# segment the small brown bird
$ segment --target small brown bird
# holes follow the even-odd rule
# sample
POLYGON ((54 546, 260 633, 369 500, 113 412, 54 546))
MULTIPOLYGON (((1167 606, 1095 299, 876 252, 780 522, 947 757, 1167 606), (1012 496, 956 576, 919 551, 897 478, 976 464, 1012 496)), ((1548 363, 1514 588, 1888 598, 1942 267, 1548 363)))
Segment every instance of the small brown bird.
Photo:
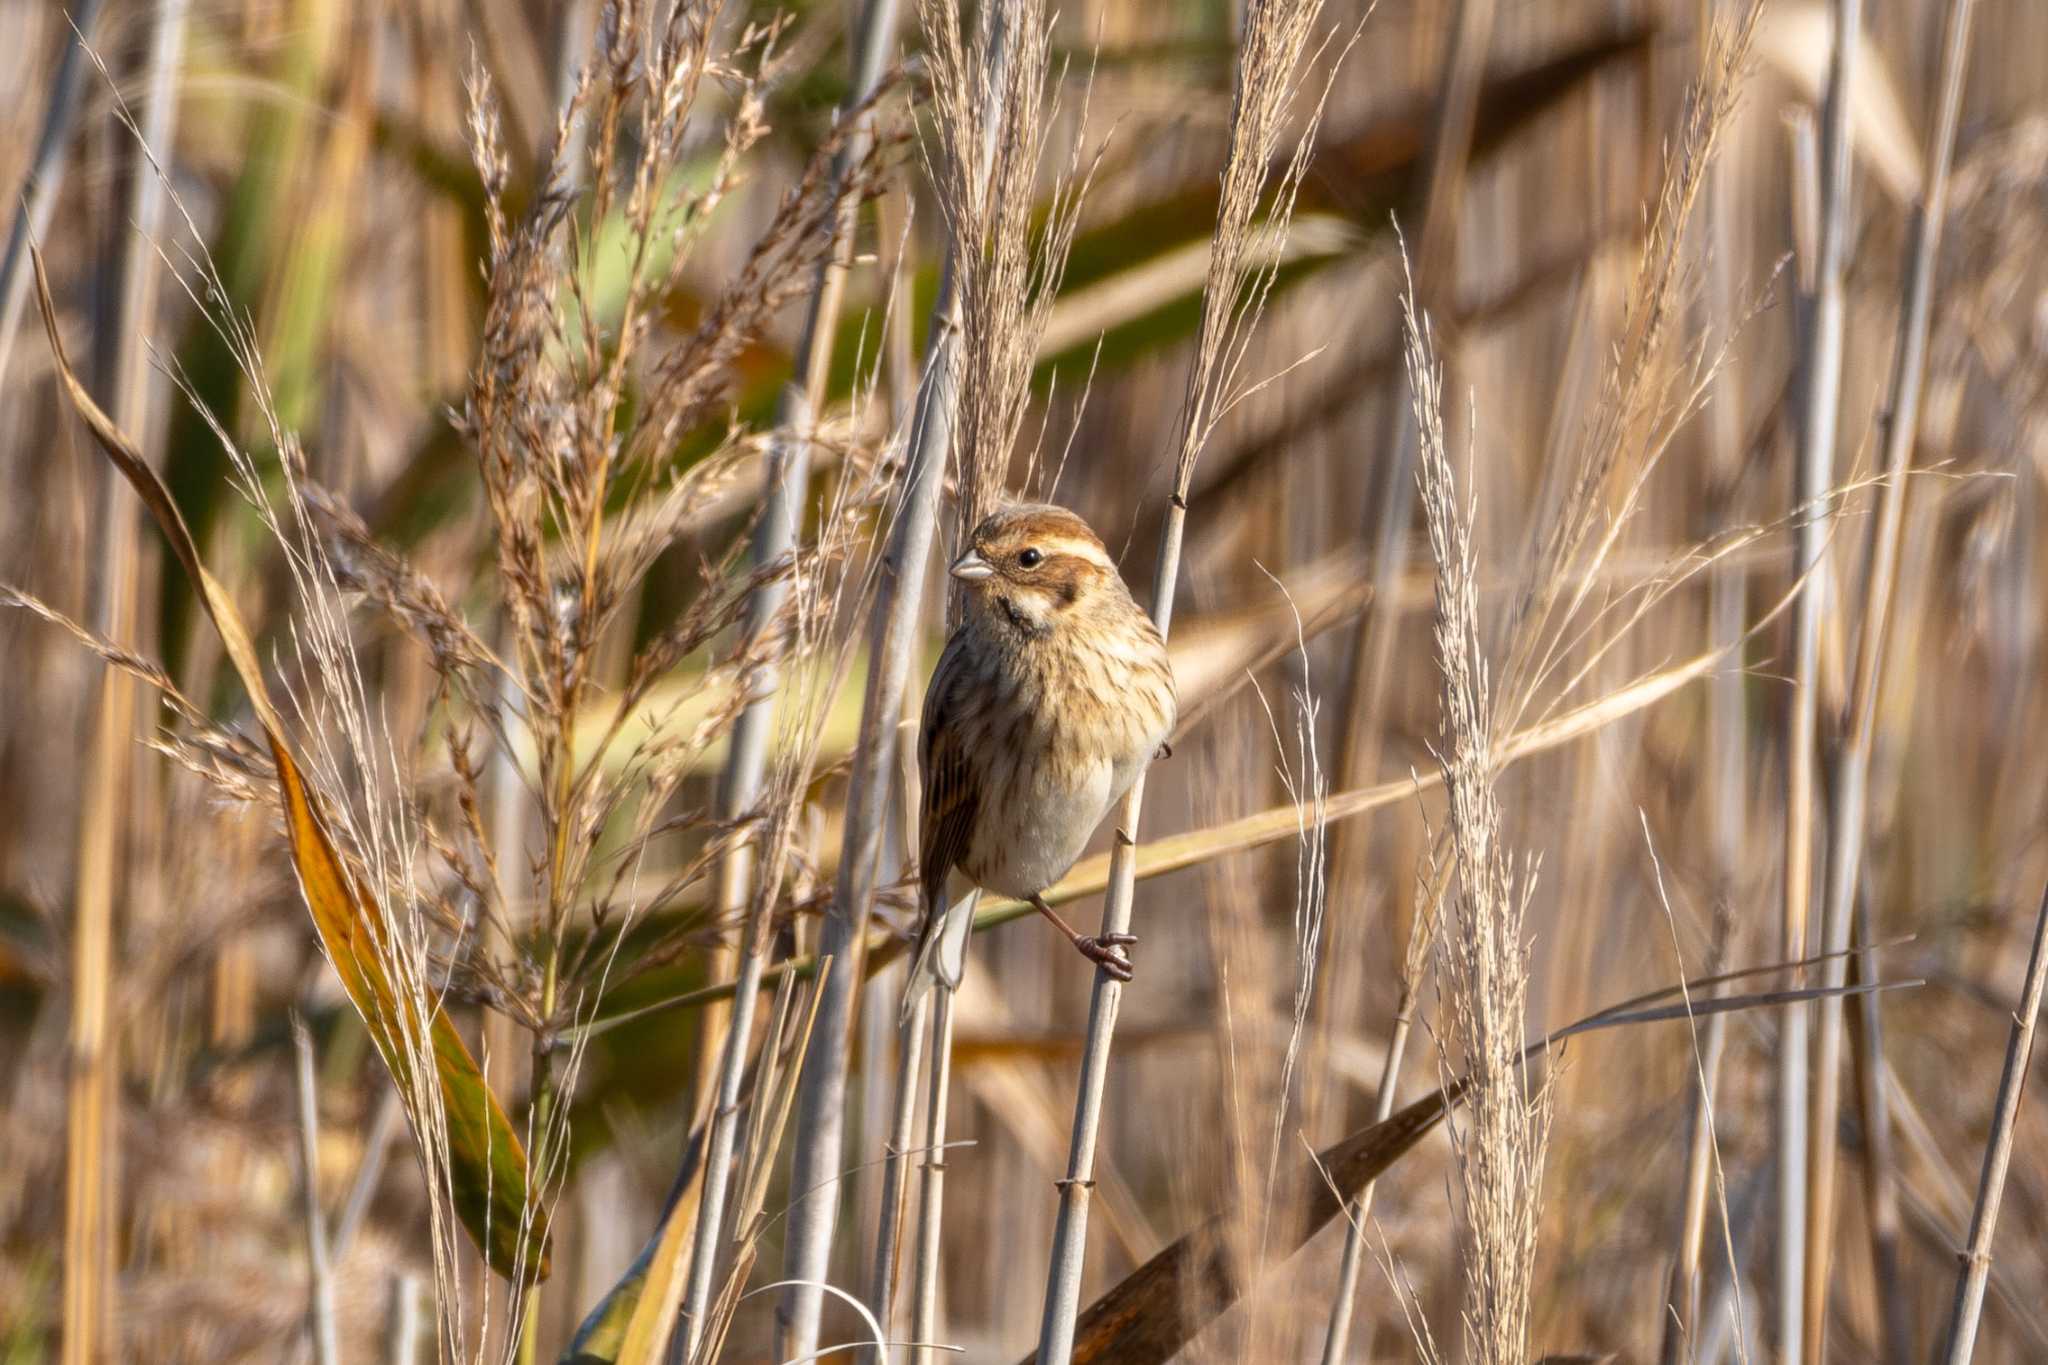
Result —
POLYGON ((927 688, 919 747, 923 771, 920 871, 922 922, 903 1011, 905 1017, 934 978, 957 987, 979 890, 1027 899, 1084 954, 1120 980, 1130 980, 1129 934, 1084 937, 1047 905, 1040 894, 1074 865, 1103 816, 1126 794, 1171 732, 1178 706, 1164 639, 1134 601, 1098 536, 1072 511, 1032 503, 999 510, 980 523, 949 573, 967 586, 965 608, 927 688))

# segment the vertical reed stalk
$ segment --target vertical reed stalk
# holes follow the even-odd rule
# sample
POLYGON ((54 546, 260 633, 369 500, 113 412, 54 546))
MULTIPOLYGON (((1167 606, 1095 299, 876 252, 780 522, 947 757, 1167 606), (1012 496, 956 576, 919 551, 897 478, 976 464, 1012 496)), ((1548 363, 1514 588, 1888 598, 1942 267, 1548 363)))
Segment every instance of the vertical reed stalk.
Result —
MULTIPOLYGON (((1884 1079, 1883 1018, 1873 999, 1879 992, 1869 991, 1858 997, 1858 1007, 1850 1022, 1859 1114, 1865 1153, 1862 1170, 1873 1271, 1880 1311, 1883 1365, 1910 1365, 1915 1356, 1911 1295, 1900 1266, 1900 1198, 1892 1132, 1891 1101, 1884 1079)), ((1856 935, 1865 952, 1858 954, 1854 981, 1859 985, 1875 979, 1868 962, 1875 941, 1867 893, 1858 899, 1856 935)))
POLYGON ((2012 1150, 2017 1115, 2031 1061, 2037 1021, 2048 976, 2048 890, 2044 894, 2037 918, 2019 1013, 2014 1016, 2002 1072, 1993 1125, 1982 1169, 1968 1243, 1962 1257, 1952 1310, 1945 1359, 1948 1365, 1966 1365, 1972 1356, 1990 1270, 1993 1238, 2012 1150))
MULTIPOLYGON (((918 1077, 932 992, 928 992, 915 1004, 911 1017, 900 1025, 896 1098, 885 1156, 876 1239, 867 1290, 867 1302, 888 1334, 894 1319, 893 1309, 904 1211, 908 1196, 907 1179, 915 1129, 918 1077)), ((880 1347, 870 1347, 863 1349, 863 1365, 884 1365, 887 1353, 880 1347)))
MULTIPOLYGON (((1725 1012, 1709 1016, 1703 1035, 1696 1041, 1698 1084, 1692 1097, 1678 1254, 1675 1258, 1667 1300, 1660 1356, 1661 1365, 1677 1365, 1693 1356, 1688 1341, 1696 1345, 1699 1328, 1700 1269, 1710 1188, 1716 1162, 1715 1105, 1726 1041, 1725 1012)), ((1711 972, 1718 973, 1725 966, 1730 915, 1721 911, 1711 972)))
POLYGON ((420 1334, 419 1299, 419 1283, 416 1277, 407 1272, 395 1272, 388 1279, 388 1303, 383 1344, 382 1365, 415 1365, 418 1353, 418 1339, 420 1334))
MULTIPOLYGON (((1243 12, 1229 139, 1197 340, 1180 418, 1174 482, 1166 511, 1152 585, 1152 618, 1164 639, 1170 630, 1192 476, 1197 460, 1220 419, 1243 390, 1240 367, 1250 335, 1263 311, 1273 275, 1250 265, 1246 252, 1257 230, 1283 243, 1298 186, 1316 137, 1329 85, 1314 105, 1261 229, 1251 226, 1286 114, 1298 90, 1309 35, 1321 12, 1321 0, 1249 0, 1243 12)), ((1038 1347, 1039 1365, 1066 1365, 1072 1356, 1085 1256, 1087 1224, 1110 1054, 1124 984, 1098 968, 1083 1049, 1069 1156, 1060 1192, 1038 1347)), ((1118 811, 1101 931, 1104 936, 1129 932, 1134 892, 1136 837, 1146 784, 1142 773, 1118 811)))
MULTIPOLYGON (((1785 847, 1780 954, 1787 961, 1806 957, 1813 870, 1821 622, 1828 607, 1826 494, 1832 482, 1841 388, 1850 174, 1849 99, 1859 35, 1860 0, 1832 0, 1833 33, 1821 152, 1821 190, 1812 302, 1804 347, 1802 413, 1795 499, 1800 511, 1796 572, 1808 579, 1794 606, 1794 686, 1788 700, 1785 847)), ((1800 1365, 1815 1345, 1807 1331, 1805 1266, 1809 1239, 1809 1004, 1795 1003, 1784 1008, 1778 1041, 1777 1113, 1778 1207, 1778 1347, 1783 1365, 1800 1365)))
MULTIPOLYGON (((72 930, 72 987, 64 1260, 64 1359, 68 1365, 111 1357, 115 1343, 101 1340, 110 1320, 115 1217, 110 1133, 118 1068, 109 1015, 114 967, 113 911, 127 826, 136 701, 133 679, 125 670, 105 666, 101 674, 78 823, 76 897, 72 930)), ((117 423, 147 436, 150 370, 144 343, 159 288, 158 237, 165 219, 165 171, 175 133, 177 76, 184 35, 185 4, 174 0, 157 11, 148 58, 148 89, 127 207, 134 228, 126 251, 113 338, 119 349, 113 376, 112 407, 117 423)), ((102 473, 97 554, 102 579, 95 628, 107 639, 124 643, 135 636, 137 543, 136 508, 111 467, 102 473)), ((75 67, 92 15, 82 16, 68 48, 45 137, 62 142, 60 101, 75 97, 75 67)), ((25 242, 29 205, 16 229, 25 242)), ((48 187, 54 197, 57 163, 52 162, 48 187)))
MULTIPOLYGON (((803 1075, 792 1185, 800 1193, 791 1215, 777 1337, 781 1356, 800 1356, 815 1351, 822 1294, 837 1217, 852 1015, 862 980, 866 919, 873 901, 904 699, 921 632, 922 599, 944 473, 958 424, 963 448, 983 443, 1008 451, 1030 366, 1009 366, 1015 373, 977 374, 972 391, 962 382, 962 365, 986 361, 968 347, 991 332, 986 308, 967 318, 968 300, 981 304, 991 281, 1024 250, 1025 217, 1041 144, 1037 123, 1047 67, 1045 21, 1040 7, 1010 0, 980 7, 981 49, 969 57, 952 10, 937 6, 922 9, 938 108, 939 176, 952 232, 910 436, 905 497, 889 536, 872 622, 869 675, 848 795, 838 879, 819 951, 846 962, 837 978, 824 983, 818 1033, 803 1075), (1012 400, 991 425, 988 398, 1006 395, 1012 400), (995 229, 1007 222, 1016 239, 1000 239, 995 229)), ((964 497, 971 502, 974 471, 962 455, 964 497)), ((894 1255, 870 1268, 881 1278, 890 1274, 894 1255)), ((1058 209, 1047 231, 1064 240, 1058 209)), ((897 1084, 914 1088, 915 1071, 905 1071, 897 1084)), ((882 1217, 896 1216, 885 1198, 882 1217)))
MULTIPOLYGON (((1358 1282, 1364 1259, 1365 1226, 1370 1216, 1376 1181, 1368 1183, 1346 1211, 1347 1223, 1337 1283, 1337 1296, 1330 1311, 1328 1328, 1321 1357, 1321 1365, 1340 1365, 1347 1359, 1349 1339, 1353 1323, 1358 1282)), ((1373 1123, 1384 1123, 1393 1111, 1398 1078, 1413 1024, 1413 993, 1404 986, 1400 1008, 1396 1014, 1376 1096, 1373 1123)), ((1419 922, 1414 931, 1422 931, 1419 922)))
MULTIPOLYGON (((1692 1097, 1683 1208, 1660 1357, 1663 1365, 1696 1359, 1702 1328, 1702 1261, 1715 1152, 1715 1121, 1729 1016, 1717 1012, 1708 1018, 1697 1044, 1698 1087, 1692 1097)), ((1732 910, 1746 842, 1748 710, 1741 671, 1727 668, 1709 680, 1707 739, 1710 767, 1716 963, 1727 961, 1736 927, 1732 910)), ((1699 247, 1707 283, 1706 318, 1717 337, 1727 337, 1738 320, 1729 253, 1716 245, 1732 240, 1734 209, 1729 172, 1719 162, 1705 169, 1701 190, 1707 232, 1699 247)), ((1722 382, 1708 396, 1704 434, 1712 527, 1735 522, 1743 459, 1739 384, 1722 382)), ((1730 564, 1713 573, 1708 586, 1708 623, 1713 640, 1738 640, 1743 636, 1748 573, 1730 564)), ((1714 28, 1717 0, 1699 0, 1698 29, 1703 45, 1714 28)))
MULTIPOLYGON (((1823 914, 1824 985, 1838 989, 1845 981, 1852 920, 1865 848, 1869 773, 1895 592, 1912 454, 1917 434, 1935 272, 1966 67, 1973 0, 1952 0, 1948 13, 1936 119, 1928 134, 1926 188, 1911 227, 1898 338, 1894 353, 1878 515, 1873 525, 1844 745, 1835 763, 1829 824, 1830 842, 1823 914)), ((1820 1001, 1814 1079, 1806 1331, 1809 1356, 1820 1360, 1831 1255, 1844 1005, 1838 996, 1820 1001)))
POLYGON ((958 314, 949 268, 942 283, 911 428, 903 493, 884 554, 870 628, 868 677, 847 802, 846 821, 833 899, 825 920, 818 954, 836 964, 822 983, 817 1030, 803 1067, 790 1187, 795 1192, 785 1252, 785 1288, 777 1312, 777 1358, 808 1355, 816 1349, 824 1283, 837 1219, 847 1068, 853 1009, 864 970, 865 926, 875 889, 875 867, 884 833, 895 727, 916 650, 922 602, 958 388, 953 359, 958 334, 958 314))
POLYGON ((919 1232, 916 1252, 914 1309, 911 1338, 919 1361, 927 1365, 939 1358, 937 1309, 946 1153, 947 1116, 955 992, 942 983, 930 992, 935 1002, 932 1007, 930 1077, 923 1148, 919 1232))
MULTIPOLYGON (((682 1307, 684 1355, 696 1355, 709 1302, 730 1180, 740 1094, 762 972, 769 948, 769 899, 750 896, 754 859, 752 843, 742 843, 727 856, 718 885, 720 909, 734 914, 755 903, 742 928, 736 987, 726 1024, 687 1291, 682 1307)), ((795 365, 802 386, 793 385, 783 393, 767 505, 757 526, 752 556, 757 571, 773 563, 794 548, 802 522, 815 418, 824 397, 847 266, 845 255, 861 200, 848 196, 835 228, 840 244, 820 259, 795 365)), ((720 815, 730 822, 751 809, 759 795, 777 706, 773 674, 735 723, 719 796, 720 815)), ((899 0, 869 0, 861 29, 847 109, 860 108, 876 89, 896 26, 899 0)), ((748 637, 773 627, 790 589, 785 580, 765 580, 750 598, 744 632, 748 637)), ((832 175, 840 182, 866 159, 873 139, 873 112, 859 121, 836 157, 832 175)))

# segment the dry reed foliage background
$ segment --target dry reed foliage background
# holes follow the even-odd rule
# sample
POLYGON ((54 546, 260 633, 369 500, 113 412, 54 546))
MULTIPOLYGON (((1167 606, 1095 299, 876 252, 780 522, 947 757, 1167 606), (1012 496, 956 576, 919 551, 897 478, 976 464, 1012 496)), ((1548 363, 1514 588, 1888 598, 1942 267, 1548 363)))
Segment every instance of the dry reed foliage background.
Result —
POLYGON ((2048 1129, 2024 1078, 2041 983, 2048 498, 2048 8, 2015 0, 1623 0, 1599 4, 1314 0, 379 3, 0 0, 0 212, 14 225, 0 295, 0 1360, 766 1360, 880 1357, 1139 1361, 2048 1359, 2048 1129), (942 565, 975 516, 1004 494, 1055 498, 1091 520, 1171 639, 1184 717, 1170 754, 1051 899, 1082 924, 1131 911, 1137 980, 1101 982, 1024 908, 984 899, 968 981, 899 1033, 902 944, 914 910, 915 714, 948 615, 942 565), (1546 1032, 1649 992, 1621 1025, 1527 1052, 1546 1032))

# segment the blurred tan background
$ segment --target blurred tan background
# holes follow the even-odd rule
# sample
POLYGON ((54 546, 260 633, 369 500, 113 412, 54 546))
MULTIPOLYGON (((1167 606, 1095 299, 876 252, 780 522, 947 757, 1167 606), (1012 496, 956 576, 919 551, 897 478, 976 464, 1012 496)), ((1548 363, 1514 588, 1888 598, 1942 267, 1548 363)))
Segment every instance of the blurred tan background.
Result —
MULTIPOLYGON (((1153 773, 1149 837, 1210 828, 1288 801, 1290 695, 1317 700, 1314 744, 1333 793, 1435 771, 1439 682, 1431 643, 1432 571, 1413 494, 1396 218, 1446 371, 1451 450, 1475 501, 1483 619, 1502 628, 1564 457, 1589 426, 1714 0, 1381 0, 1341 64, 1249 373, 1274 376, 1220 426, 1196 473, 1175 623, 1183 696, 1223 693, 1153 773), (1312 627, 1303 653, 1278 583, 1312 627)), ((100 393, 140 396, 123 409, 271 656, 290 608, 273 546, 192 399, 260 457, 273 439, 232 359, 177 281, 202 247, 248 317, 281 422, 301 434, 309 468, 487 635, 496 630, 475 461, 449 423, 481 341, 483 201, 463 134, 472 54, 501 98, 516 198, 593 26, 592 5, 0 0, 0 217, 33 219, 79 367, 100 393), (144 118, 153 80, 174 83, 161 280, 138 316, 137 180, 155 180, 121 111, 144 118)), ((318 1043, 318 1187, 330 1225, 350 1221, 332 1272, 343 1359, 402 1359, 387 1342, 432 1282, 416 1168, 388 1080, 321 956, 270 823, 150 745, 177 722, 144 695, 112 789, 94 786, 92 737, 102 664, 62 630, 16 606, 0 611, 0 1361, 57 1359, 64 1319, 65 1183, 81 1155, 67 1101, 78 1021, 74 907, 95 864, 112 871, 104 1061, 105 1358, 287 1360, 302 1349, 308 1288, 290 1014, 304 1014, 318 1043)), ((2048 359, 2048 6, 1982 0, 1973 25, 1871 773, 1860 887, 1885 978, 1881 1051, 1845 1061, 1826 1360, 1925 1359, 1943 1333, 2047 859, 2042 536, 2048 359), (1869 1087, 1885 1096, 1884 1146, 1874 1150, 1869 1087)), ((1086 1281, 1092 1294, 1201 1219, 1276 1140, 1285 1160, 1370 1122, 1382 1078, 1436 796, 1398 800, 1329 827, 1326 916, 1304 1059, 1276 1097, 1296 982, 1296 846, 1218 850, 1137 890, 1138 980, 1125 996, 1086 1281)), ((1685 237, 1680 351, 1719 373, 1651 476, 1596 589, 1618 612, 1576 704, 1737 639, 1793 583, 1798 409, 1801 126, 1811 127, 1828 59, 1826 9, 1770 0, 1736 115, 1685 237), (1630 619, 1630 597, 1701 545, 1760 529, 1630 619)), ((1778 960, 1789 618, 1776 617, 1704 678, 1506 771, 1506 841, 1541 867, 1529 907, 1531 1028, 1721 967, 1778 960)), ((1069 56, 1053 137, 1109 138, 1039 361, 1027 438, 1145 596, 1167 487, 1228 111, 1235 12, 1228 0, 1116 0, 1062 5, 1054 47, 1069 56)), ((1552 1142, 1542 1186, 1533 1352, 1653 1361, 1667 1347, 1707 1026, 1649 1025, 1572 1042, 1555 1074, 1552 1142)), ((1034 1342, 1088 976, 1033 923, 982 936, 960 1001, 942 1304, 966 1360, 1012 1360, 1034 1342)), ((0 314, 0 580, 158 660, 216 721, 251 728, 216 641, 153 529, 140 533, 128 606, 109 597, 108 506, 140 516, 64 408, 22 261, 0 314)), ((1836 583, 1821 629, 1821 754, 1833 755, 1851 680, 1912 210, 1924 188, 1948 4, 1871 5, 1851 115, 1855 149, 1837 483, 1859 482, 1829 524, 1836 583)), ((569 1161, 533 1340, 551 1356, 654 1229, 699 1106, 698 1013, 670 1010, 594 1039, 569 1096, 569 1161)), ((1725 1022, 1697 1313, 1680 1349, 1701 1361, 1777 1359, 1772 1123, 1778 1016, 1742 1013, 1725 1022)), ((786 0, 796 70, 767 95, 765 136, 660 304, 656 329, 688 330, 743 260, 846 90, 850 26, 837 0, 786 0)), ((1378 1185, 1348 1358, 1416 1358, 1410 1313, 1460 1356, 1450 1143, 1440 1134, 1378 1185)), ((913 146, 857 230, 837 398, 857 346, 878 357, 877 410, 900 412, 946 241, 924 162, 913 146)), ((2048 1132, 2038 1098, 2022 1107, 1978 1359, 2048 1360, 2048 1132)), ((1336 1293, 1340 1218, 1182 1357, 1316 1360, 1336 1293)), ((391 735, 425 744, 447 700, 403 637, 366 615, 358 637, 378 712, 391 735)), ((895 974, 872 987, 855 1040, 848 1164, 877 1157, 892 1093, 895 974)), ((698 583, 695 566, 745 534, 746 496, 703 518, 632 587, 629 640, 674 616, 698 583)), ((781 310, 734 362, 730 408, 716 420, 765 428, 788 378, 802 305, 781 310)), ((720 977, 714 925, 630 978, 621 1007, 720 977)), ((837 757, 851 745, 858 670, 824 739, 813 888, 830 885, 837 757)), ((1424 966, 1397 1095, 1439 1083, 1435 973, 1424 966)), ((523 1095, 525 1041, 450 1007, 507 1099, 523 1095)), ((835 1262, 857 1284, 879 1195, 872 1169, 857 1172, 835 1262)), ((764 1360, 769 1297, 741 1306, 727 1358, 764 1360)), ((712 752, 673 796, 678 810, 710 801, 722 752, 712 752)), ((779 1228, 767 1232, 757 1280, 778 1279, 779 1228)))

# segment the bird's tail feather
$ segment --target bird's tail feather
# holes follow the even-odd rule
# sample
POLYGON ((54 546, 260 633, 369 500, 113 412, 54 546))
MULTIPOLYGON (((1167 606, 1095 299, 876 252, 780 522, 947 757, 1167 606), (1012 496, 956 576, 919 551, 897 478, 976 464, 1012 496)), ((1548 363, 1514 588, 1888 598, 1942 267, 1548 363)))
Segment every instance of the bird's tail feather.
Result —
POLYGON ((976 887, 956 900, 940 915, 928 916, 921 928, 899 1014, 899 1026, 909 1019, 917 1004, 935 982, 943 982, 950 989, 957 989, 964 974, 966 951, 980 890, 976 887))

